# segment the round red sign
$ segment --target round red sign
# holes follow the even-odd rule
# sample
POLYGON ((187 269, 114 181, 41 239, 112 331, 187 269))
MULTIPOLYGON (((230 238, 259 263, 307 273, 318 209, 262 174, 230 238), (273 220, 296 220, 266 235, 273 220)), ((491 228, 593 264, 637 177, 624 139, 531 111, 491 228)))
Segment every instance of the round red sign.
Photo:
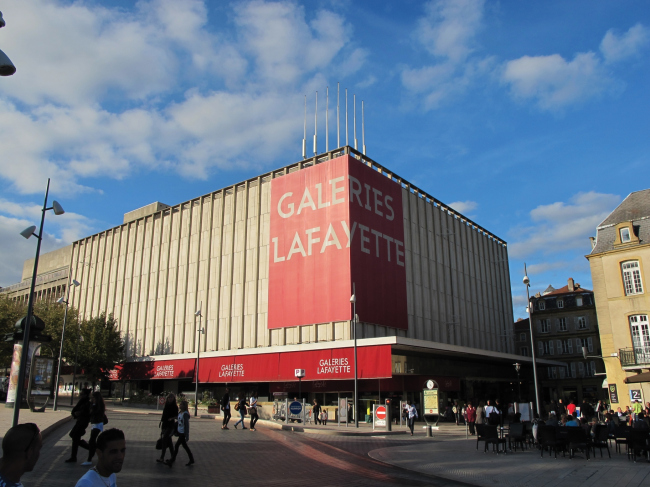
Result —
POLYGON ((378 406, 376 410, 376 417, 381 420, 385 419, 386 417, 386 408, 383 406, 378 406))

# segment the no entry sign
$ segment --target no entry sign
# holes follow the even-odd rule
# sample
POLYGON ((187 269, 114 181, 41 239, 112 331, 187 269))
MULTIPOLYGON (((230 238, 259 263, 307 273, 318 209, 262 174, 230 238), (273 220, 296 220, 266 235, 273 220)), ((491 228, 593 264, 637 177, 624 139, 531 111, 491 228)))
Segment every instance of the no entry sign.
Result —
POLYGON ((375 406, 374 416, 375 414, 374 422, 374 426, 377 427, 386 426, 386 418, 387 414, 386 407, 382 405, 378 405, 380 406, 375 406))

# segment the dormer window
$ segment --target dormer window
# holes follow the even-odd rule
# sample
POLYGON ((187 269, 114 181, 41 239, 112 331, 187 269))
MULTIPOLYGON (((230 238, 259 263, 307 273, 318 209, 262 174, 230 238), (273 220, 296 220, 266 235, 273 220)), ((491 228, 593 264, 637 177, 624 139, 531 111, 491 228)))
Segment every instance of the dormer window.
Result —
POLYGON ((620 237, 621 243, 627 243, 631 241, 630 231, 629 227, 624 227, 619 230, 620 232, 620 237))
POLYGON ((545 310, 545 303, 544 301, 540 301, 539 300, 538 305, 539 310, 545 310))
POLYGON ((558 308, 562 308, 564 307, 564 303, 563 300, 559 299, 558 301, 557 299, 557 306, 558 308))
POLYGON ((578 306, 582 306, 583 304, 583 300, 582 296, 577 296, 576 299, 576 305, 578 306))

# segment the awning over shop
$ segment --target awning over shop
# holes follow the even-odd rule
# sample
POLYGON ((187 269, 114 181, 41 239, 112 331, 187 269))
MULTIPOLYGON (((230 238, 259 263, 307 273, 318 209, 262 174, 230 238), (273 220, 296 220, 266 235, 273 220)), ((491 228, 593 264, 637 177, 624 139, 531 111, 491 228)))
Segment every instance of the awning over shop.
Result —
MULTIPOLYGON (((210 357, 200 358, 199 381, 205 383, 268 382, 295 381, 295 369, 305 369, 303 381, 344 380, 354 378, 354 347, 314 350, 210 357)), ((111 371, 109 380, 134 380, 194 378, 195 359, 179 359, 158 361, 128 362, 121 368, 111 371)), ((391 345, 386 345, 358 347, 358 379, 375 379, 392 377, 391 357, 391 345)))
POLYGON ((645 372, 629 377, 625 378, 624 381, 626 383, 635 383, 650 382, 650 372, 645 372))

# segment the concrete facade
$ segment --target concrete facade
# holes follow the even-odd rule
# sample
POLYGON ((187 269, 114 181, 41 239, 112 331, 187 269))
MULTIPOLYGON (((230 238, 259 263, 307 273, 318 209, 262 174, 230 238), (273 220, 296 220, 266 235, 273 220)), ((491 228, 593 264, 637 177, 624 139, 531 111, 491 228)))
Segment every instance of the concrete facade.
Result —
POLYGON ((646 380, 638 383, 627 383, 638 374, 650 371, 650 343, 648 339, 648 316, 650 312, 650 296, 647 289, 647 278, 650 274, 650 189, 630 194, 597 228, 597 236, 593 243, 592 252, 586 256, 589 261, 594 289, 602 349, 609 387, 614 387, 619 403, 614 405, 623 407, 631 404, 631 391, 638 391, 644 402, 650 401, 650 381, 646 380), (637 279, 632 288, 626 286, 626 274, 637 279), (635 340, 633 334, 639 333, 635 340))

